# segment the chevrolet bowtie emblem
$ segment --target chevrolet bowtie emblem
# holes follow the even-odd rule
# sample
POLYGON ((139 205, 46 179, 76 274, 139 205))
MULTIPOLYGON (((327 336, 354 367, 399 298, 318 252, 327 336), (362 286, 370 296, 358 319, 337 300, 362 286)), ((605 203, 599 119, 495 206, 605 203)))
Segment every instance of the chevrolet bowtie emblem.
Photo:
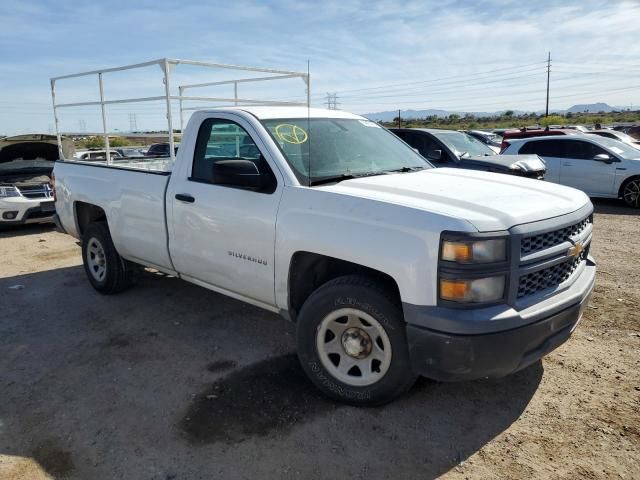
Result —
POLYGON ((569 256, 576 258, 580 256, 580 255, 584 250, 583 244, 580 242, 576 242, 568 251, 569 256))

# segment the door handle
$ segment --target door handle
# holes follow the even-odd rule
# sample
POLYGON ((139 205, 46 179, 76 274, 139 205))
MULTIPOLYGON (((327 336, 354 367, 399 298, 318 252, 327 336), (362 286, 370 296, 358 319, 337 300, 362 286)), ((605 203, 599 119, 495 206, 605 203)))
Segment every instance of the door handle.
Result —
POLYGON ((572 163, 568 162, 565 162, 561 165, 566 166, 572 166, 572 163))
POLYGON ((195 198, 189 194, 176 194, 175 197, 178 200, 187 203, 193 203, 195 202, 195 198))

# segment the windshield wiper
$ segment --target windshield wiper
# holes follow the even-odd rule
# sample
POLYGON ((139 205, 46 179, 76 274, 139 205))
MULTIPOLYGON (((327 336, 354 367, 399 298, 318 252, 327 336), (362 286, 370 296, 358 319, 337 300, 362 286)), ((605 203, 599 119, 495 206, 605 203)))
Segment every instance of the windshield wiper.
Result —
POLYGON ((385 170, 385 172, 402 173, 414 172, 417 171, 423 170, 427 167, 419 166, 415 166, 411 167, 405 166, 398 169, 389 170, 385 170))
POLYGON ((324 177, 314 180, 309 183, 310 186, 313 186, 330 183, 337 183, 344 180, 373 176, 386 174, 388 172, 382 171, 377 171, 373 172, 351 173, 344 173, 339 175, 324 177))

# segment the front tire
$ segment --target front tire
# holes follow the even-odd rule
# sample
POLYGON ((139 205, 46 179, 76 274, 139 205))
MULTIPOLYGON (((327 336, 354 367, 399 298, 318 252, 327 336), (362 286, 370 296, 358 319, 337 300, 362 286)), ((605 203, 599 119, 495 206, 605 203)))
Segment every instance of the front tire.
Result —
POLYGON ((627 180, 624 184, 621 189, 621 194, 622 198, 627 205, 633 208, 640 208, 640 177, 635 177, 627 180))
POLYGON ((136 272, 136 265, 122 258, 118 253, 114 245, 106 222, 96 222, 89 225, 82 239, 82 252, 84 268, 90 283, 98 292, 105 294, 113 294, 123 291, 134 284, 136 272))
POLYGON ((381 405, 389 402, 409 389, 418 377, 411 371, 406 336, 406 330, 401 308, 393 298, 375 281, 363 276, 353 275, 336 278, 320 287, 307 300, 300 311, 297 330, 298 354, 303 369, 316 386, 326 395, 341 402, 361 406, 381 405))

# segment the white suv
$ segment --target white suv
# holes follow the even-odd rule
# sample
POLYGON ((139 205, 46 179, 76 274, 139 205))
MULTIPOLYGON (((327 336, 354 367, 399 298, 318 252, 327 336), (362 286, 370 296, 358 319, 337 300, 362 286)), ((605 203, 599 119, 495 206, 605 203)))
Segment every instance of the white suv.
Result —
POLYGON ((545 177, 546 180, 580 189, 592 197, 621 198, 631 207, 640 208, 640 150, 619 141, 603 137, 589 136, 557 136, 537 137, 508 140, 509 144, 502 154, 537 154, 545 161, 547 170, 545 177))

